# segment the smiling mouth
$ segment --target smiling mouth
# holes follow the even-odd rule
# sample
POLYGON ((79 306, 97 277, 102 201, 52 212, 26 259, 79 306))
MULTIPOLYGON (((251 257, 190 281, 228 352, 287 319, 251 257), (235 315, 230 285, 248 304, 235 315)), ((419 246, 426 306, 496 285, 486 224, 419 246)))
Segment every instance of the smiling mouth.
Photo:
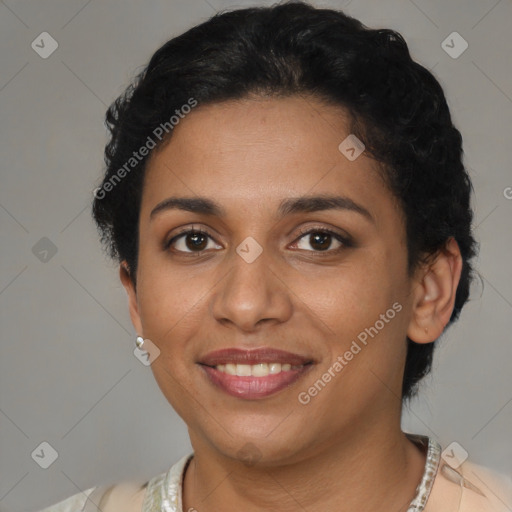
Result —
POLYGON ((288 388, 305 376, 314 365, 312 362, 299 365, 292 365, 288 363, 260 363, 252 365, 244 364, 234 364, 230 363, 211 366, 199 364, 206 375, 209 383, 213 385, 215 389, 220 390, 233 397, 248 400, 254 400, 266 398, 288 388))
POLYGON ((289 387, 301 378, 313 368, 315 361, 309 356, 305 356, 276 348, 263 346, 258 348, 244 349, 237 347, 226 348, 210 352, 197 361, 199 367, 207 378, 207 382, 216 389, 235 397, 249 400, 265 398, 289 387))

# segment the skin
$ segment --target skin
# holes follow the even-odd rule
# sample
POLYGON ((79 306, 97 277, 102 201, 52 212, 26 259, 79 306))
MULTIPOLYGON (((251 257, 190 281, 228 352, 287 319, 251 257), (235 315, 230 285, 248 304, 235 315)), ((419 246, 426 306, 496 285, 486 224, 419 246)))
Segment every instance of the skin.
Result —
POLYGON ((337 148, 350 133, 345 110, 306 96, 282 99, 255 98, 197 107, 174 128, 171 141, 153 153, 148 163, 140 211, 139 252, 136 289, 124 261, 119 274, 128 294, 131 318, 137 333, 155 344, 161 353, 151 366, 160 389, 186 423, 195 455, 183 480, 183 511, 193 508, 200 512, 246 510, 315 511, 406 511, 424 470, 425 454, 400 431, 401 385, 406 353, 406 336, 421 344, 437 339, 450 319, 462 265, 459 249, 454 239, 429 263, 408 276, 404 218, 372 159, 364 153, 351 162, 337 148), (210 351, 231 347, 253 348, 268 346, 308 356, 316 362, 304 378, 276 394, 260 400, 245 400, 227 395, 210 384, 197 362, 210 351), (360 332, 373 325, 396 301, 403 307, 306 406, 298 402, 297 395, 312 386, 348 348, 360 332), (368 210, 373 220, 347 209, 292 213, 280 219, 277 206, 284 199, 323 194, 344 195, 368 210), (167 208, 150 219, 154 207, 171 196, 211 198, 225 209, 225 217, 167 208), (310 235, 300 234, 310 229, 332 229, 353 239, 354 245, 348 248, 333 237, 324 252, 310 235), (181 227, 200 228, 208 232, 199 255, 185 235, 166 250, 162 244, 178 234, 181 227), (254 238, 264 251, 253 263, 247 263, 235 250, 248 237, 254 238), (251 442, 259 460, 247 465, 239 451, 251 442))

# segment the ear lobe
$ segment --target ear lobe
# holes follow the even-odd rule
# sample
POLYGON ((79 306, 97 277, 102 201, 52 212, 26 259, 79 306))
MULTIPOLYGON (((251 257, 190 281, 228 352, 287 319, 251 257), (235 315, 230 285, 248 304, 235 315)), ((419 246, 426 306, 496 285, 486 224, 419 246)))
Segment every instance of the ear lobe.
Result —
POLYGON ((428 343, 436 340, 442 333, 449 321, 453 310, 458 285, 462 269, 462 259, 458 243, 451 237, 443 248, 436 255, 433 262, 429 263, 427 268, 423 268, 419 270, 420 279, 417 283, 415 292, 416 296, 413 306, 412 315, 407 334, 409 338, 417 343, 428 343))
POLYGON ((120 279, 127 293, 128 297, 129 311, 131 320, 136 332, 142 335, 142 323, 140 317, 136 291, 127 262, 123 261, 120 265, 119 274, 120 272, 120 279))

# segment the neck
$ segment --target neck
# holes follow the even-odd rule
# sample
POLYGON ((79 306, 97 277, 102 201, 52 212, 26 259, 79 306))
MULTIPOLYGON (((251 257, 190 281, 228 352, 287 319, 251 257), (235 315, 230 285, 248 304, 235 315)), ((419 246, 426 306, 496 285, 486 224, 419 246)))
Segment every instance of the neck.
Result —
POLYGON ((321 448, 315 447, 314 455, 308 456, 289 464, 279 466, 256 464, 252 466, 214 453, 206 444, 193 440, 194 456, 185 475, 183 494, 183 510, 196 510, 200 512, 242 510, 249 512, 278 509, 282 512, 305 510, 309 512, 346 512, 355 510, 376 511, 393 510, 405 512, 415 495, 415 490, 421 479, 425 463, 425 455, 401 431, 399 422, 385 426, 382 422, 372 421, 356 431, 352 431, 324 443, 321 448))

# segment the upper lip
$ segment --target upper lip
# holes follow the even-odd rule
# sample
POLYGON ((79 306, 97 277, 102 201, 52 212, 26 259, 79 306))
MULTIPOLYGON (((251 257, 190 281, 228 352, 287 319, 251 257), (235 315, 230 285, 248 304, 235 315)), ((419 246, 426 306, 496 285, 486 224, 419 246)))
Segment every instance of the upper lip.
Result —
POLYGON ((230 348, 214 351, 209 353, 200 360, 198 363, 209 366, 215 366, 221 364, 245 364, 250 365, 264 363, 276 363, 296 365, 302 365, 314 362, 311 358, 285 351, 268 347, 263 347, 257 349, 245 350, 237 348, 230 348))

